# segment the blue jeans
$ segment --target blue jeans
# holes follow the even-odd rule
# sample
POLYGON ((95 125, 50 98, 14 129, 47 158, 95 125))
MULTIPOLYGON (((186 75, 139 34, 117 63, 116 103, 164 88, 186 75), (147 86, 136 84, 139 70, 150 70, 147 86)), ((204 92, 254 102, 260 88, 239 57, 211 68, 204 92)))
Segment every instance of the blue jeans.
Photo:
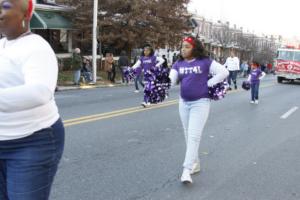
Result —
POLYGON ((237 84, 236 81, 238 71, 229 71, 228 82, 229 86, 231 86, 231 79, 236 87, 237 84))
POLYGON ((60 119, 54 124, 48 128, 38 131, 27 137, 19 139, 6 141, 0 141, 0 200, 48 200, 52 183, 57 170, 58 164, 62 155, 64 144, 64 128, 61 120, 60 119))
POLYGON ((259 96, 259 84, 261 83, 258 82, 256 83, 251 83, 251 100, 253 101, 258 100, 259 96))
POLYGON ((183 165, 184 168, 191 170, 193 165, 199 158, 198 151, 200 143, 202 132, 207 120, 209 115, 210 105, 210 99, 204 98, 199 100, 193 101, 185 101, 180 98, 179 105, 179 112, 181 121, 183 126, 186 144, 186 150, 185 159, 183 165))
POLYGON ((143 77, 142 79, 142 74, 140 74, 136 76, 134 82, 135 80, 135 86, 136 90, 139 90, 138 83, 138 81, 143 88, 144 88, 143 77))
POLYGON ((122 80, 122 83, 126 83, 124 82, 128 83, 128 78, 127 80, 124 76, 124 69, 128 66, 123 66, 119 67, 119 68, 122 80))
POLYGON ((80 81, 81 71, 80 69, 75 71, 74 72, 74 84, 75 84, 79 85, 80 81))

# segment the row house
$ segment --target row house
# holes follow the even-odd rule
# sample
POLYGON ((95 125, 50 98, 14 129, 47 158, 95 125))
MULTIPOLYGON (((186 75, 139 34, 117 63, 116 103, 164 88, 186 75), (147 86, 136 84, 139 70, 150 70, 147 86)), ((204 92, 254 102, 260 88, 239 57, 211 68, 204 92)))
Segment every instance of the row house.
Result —
MULTIPOLYGON (((41 36, 48 41, 51 46, 54 50, 58 58, 61 57, 70 57, 72 50, 72 43, 73 39, 72 38, 73 30, 72 21, 66 15, 72 11, 72 8, 62 5, 56 4, 55 0, 37 0, 34 13, 33 12, 32 18, 30 22, 30 28, 32 32, 37 34, 41 36)), ((0 38, 3 37, 0 33, 0 38)))
POLYGON ((193 28, 192 33, 193 35, 197 35, 200 40, 204 42, 206 48, 210 53, 211 57, 218 60, 222 62, 229 56, 231 51, 234 51, 237 56, 242 60, 251 60, 257 57, 261 60, 265 59, 270 61, 274 55, 278 46, 278 44, 273 36, 258 36, 252 33, 247 32, 247 33, 244 32, 242 27, 238 27, 235 25, 231 26, 229 22, 225 22, 219 21, 215 23, 201 16, 193 15, 191 20, 195 21, 196 26, 193 28))
POLYGON ((69 57, 72 50, 72 34, 73 28, 71 19, 66 16, 73 10, 69 7, 61 4, 57 4, 55 0, 37 0, 36 7, 31 20, 30 25, 31 31, 42 36, 42 37, 48 41, 56 53, 57 57, 61 58, 64 57, 69 57))

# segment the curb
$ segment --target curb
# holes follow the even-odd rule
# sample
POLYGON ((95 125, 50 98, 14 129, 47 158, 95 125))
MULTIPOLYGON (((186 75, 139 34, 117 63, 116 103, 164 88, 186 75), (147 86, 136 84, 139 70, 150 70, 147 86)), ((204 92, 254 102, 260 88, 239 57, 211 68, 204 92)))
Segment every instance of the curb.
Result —
MULTIPOLYGON (((57 90, 56 90, 57 92, 61 91, 76 90, 88 89, 101 88, 107 88, 120 87, 124 87, 134 85, 134 83, 132 82, 126 85, 122 84, 123 83, 107 84, 91 85, 74 86, 66 86, 60 85, 62 86, 57 86, 57 90)), ((247 78, 240 77, 236 78, 240 80, 244 80, 247 78)))
POLYGON ((57 90, 56 90, 57 92, 61 91, 76 90, 88 89, 101 88, 108 88, 119 87, 123 87, 133 85, 133 84, 129 83, 131 84, 125 85, 121 84, 117 83, 118 84, 110 84, 94 85, 89 85, 73 86, 57 86, 57 90))

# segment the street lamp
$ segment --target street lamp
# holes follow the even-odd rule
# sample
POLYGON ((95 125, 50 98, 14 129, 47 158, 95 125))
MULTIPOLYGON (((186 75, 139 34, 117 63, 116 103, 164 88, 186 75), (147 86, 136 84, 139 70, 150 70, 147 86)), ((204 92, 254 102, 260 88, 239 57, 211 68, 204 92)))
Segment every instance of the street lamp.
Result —
POLYGON ((93 9, 94 7, 93 16, 93 26, 92 49, 92 54, 93 72, 93 80, 94 84, 96 83, 97 79, 97 26, 98 8, 98 0, 94 0, 94 2, 93 9))

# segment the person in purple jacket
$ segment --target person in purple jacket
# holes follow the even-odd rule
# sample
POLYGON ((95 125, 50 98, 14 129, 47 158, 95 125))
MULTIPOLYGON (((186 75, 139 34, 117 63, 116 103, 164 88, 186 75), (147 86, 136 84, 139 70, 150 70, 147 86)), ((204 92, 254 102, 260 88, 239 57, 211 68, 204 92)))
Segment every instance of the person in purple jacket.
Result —
POLYGON ((250 73, 248 77, 248 81, 250 82, 251 86, 251 99, 250 103, 253 104, 258 104, 259 90, 260 80, 263 79, 266 74, 259 68, 259 63, 254 61, 251 65, 251 69, 250 73))
POLYGON ((181 48, 181 54, 177 62, 173 64, 169 77, 171 80, 171 85, 180 84, 180 89, 179 112, 184 131, 186 146, 186 151, 183 166, 183 170, 181 178, 181 182, 186 183, 192 183, 191 175, 200 171, 200 162, 198 152, 202 132, 208 117, 210 108, 210 101, 208 91, 208 87, 211 87, 218 83, 223 81, 229 74, 228 70, 224 66, 209 58, 203 44, 197 39, 193 37, 188 37, 183 39, 183 42, 181 48), (214 76, 208 80, 209 74, 214 76))
MULTIPOLYGON (((160 66, 164 63, 164 59, 156 56, 154 56, 154 52, 153 48, 149 45, 145 45, 144 49, 140 58, 134 65, 132 68, 139 72, 141 69, 144 73, 144 76, 147 71, 149 72, 151 68, 160 66)), ((144 101, 140 104, 144 107, 145 107, 151 104, 150 103, 149 101, 148 103, 144 95, 144 101)), ((147 78, 144 77, 144 81, 150 81, 145 79, 147 78)))

